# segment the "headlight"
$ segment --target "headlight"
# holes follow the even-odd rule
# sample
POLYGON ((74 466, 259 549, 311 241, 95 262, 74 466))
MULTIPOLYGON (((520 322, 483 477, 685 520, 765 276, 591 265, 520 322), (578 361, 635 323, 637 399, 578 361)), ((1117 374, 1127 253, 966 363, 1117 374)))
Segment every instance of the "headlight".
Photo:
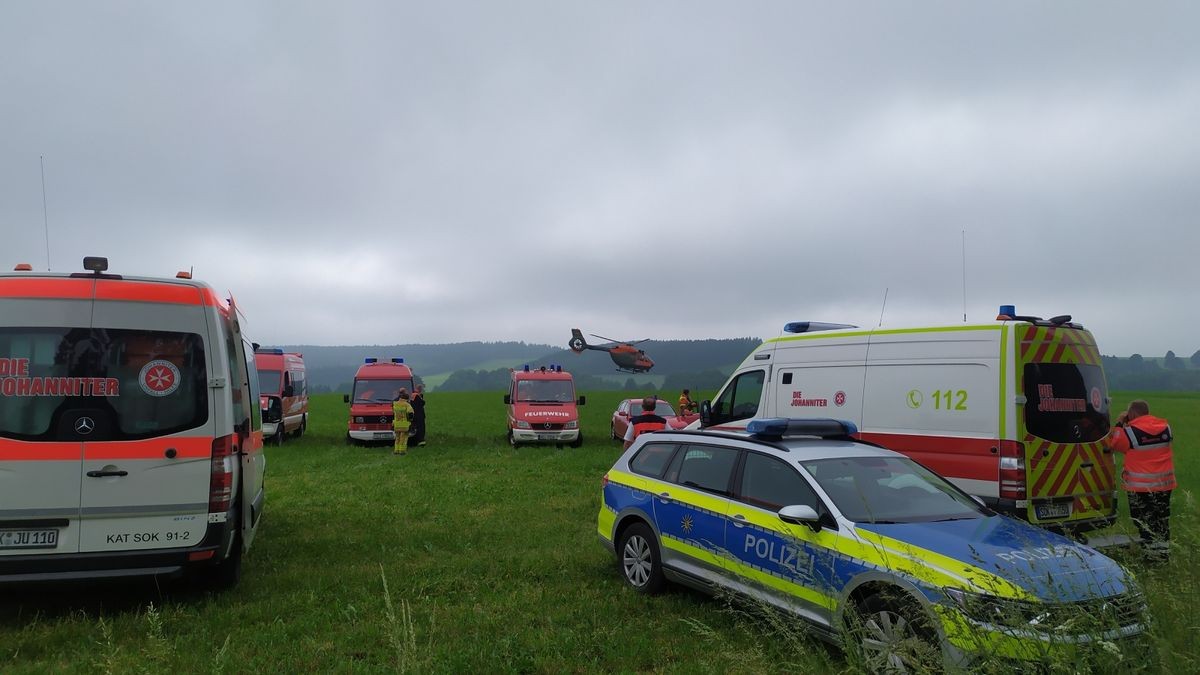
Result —
POLYGON ((530 425, 527 421, 521 420, 516 420, 516 428, 523 429, 531 429, 530 425))
POLYGON ((364 418, 360 416, 359 417, 355 417, 355 423, 361 424, 364 423, 364 418))
POLYGON ((1136 592, 1104 598, 1091 598, 1074 602, 1049 602, 1020 600, 964 591, 959 589, 943 589, 949 598, 972 620, 997 626, 1061 634, 1078 634, 1115 629, 1142 622, 1145 609, 1144 598, 1136 592))
POLYGON ((578 429, 578 421, 576 420, 566 422, 563 429, 578 429))

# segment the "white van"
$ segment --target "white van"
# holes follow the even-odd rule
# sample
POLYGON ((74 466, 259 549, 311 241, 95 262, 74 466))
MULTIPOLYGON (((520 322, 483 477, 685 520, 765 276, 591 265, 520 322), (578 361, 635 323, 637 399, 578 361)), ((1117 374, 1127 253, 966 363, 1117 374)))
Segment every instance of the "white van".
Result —
POLYGON ((212 288, 181 273, 178 279, 127 278, 107 273, 105 258, 85 258, 86 274, 0 273, 0 583, 180 573, 188 570, 213 587, 233 586, 240 577, 242 554, 251 544, 262 513, 264 458, 253 349, 241 336, 236 308, 218 299, 212 288))
POLYGON ((996 509, 1038 524, 1085 530, 1111 525, 1116 513, 1114 458, 1102 442, 1109 429, 1109 394, 1093 335, 1066 316, 1048 320, 1016 316, 1013 306, 1003 306, 997 323, 897 329, 860 329, 852 326, 798 322, 786 325, 784 336, 763 342, 741 365, 711 403, 702 404, 701 427, 712 430, 742 429, 751 417, 838 418, 855 422, 861 438, 910 456, 996 509))

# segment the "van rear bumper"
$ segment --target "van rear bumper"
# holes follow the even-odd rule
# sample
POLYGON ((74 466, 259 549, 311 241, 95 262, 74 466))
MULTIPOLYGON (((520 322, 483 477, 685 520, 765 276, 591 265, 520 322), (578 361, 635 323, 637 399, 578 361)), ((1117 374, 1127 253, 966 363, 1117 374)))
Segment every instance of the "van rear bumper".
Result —
MULTIPOLYGON (((1109 527, 1117 521, 1116 508, 1116 503, 1114 498, 1114 515, 1096 518, 1075 520, 1066 520, 1054 522, 1041 522, 1032 524, 1057 532, 1065 532, 1069 530, 1075 532, 1086 532, 1109 527)), ((990 508, 1005 515, 1029 522, 1029 507, 1023 504, 1019 506, 1017 500, 998 498, 982 497, 983 502, 990 508)))
POLYGON ((104 552, 29 555, 0 557, 0 585, 22 583, 164 575, 170 576, 179 575, 187 569, 217 564, 227 555, 235 531, 231 523, 209 524, 205 538, 197 546, 186 548, 104 552))

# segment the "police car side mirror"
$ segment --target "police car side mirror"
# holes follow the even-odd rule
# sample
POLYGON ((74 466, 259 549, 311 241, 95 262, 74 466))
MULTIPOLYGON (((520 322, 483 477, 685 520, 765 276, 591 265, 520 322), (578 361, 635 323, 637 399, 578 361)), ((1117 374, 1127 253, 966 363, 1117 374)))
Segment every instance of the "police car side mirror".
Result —
POLYGON ((701 427, 706 427, 711 425, 711 402, 708 400, 703 400, 700 405, 700 411, 701 427))
POLYGON ((791 505, 781 508, 778 512, 778 517, 783 521, 791 524, 804 525, 809 527, 814 531, 819 531, 822 526, 821 520, 817 513, 811 506, 805 505, 791 505))
POLYGON ((511 395, 505 393, 504 398, 504 404, 507 405, 511 405, 512 401, 511 399, 511 395))
POLYGON ((343 397, 343 402, 346 403, 350 403, 350 396, 346 393, 343 397))
POLYGON ((586 397, 584 396, 580 396, 577 401, 577 405, 581 406, 586 404, 586 397))

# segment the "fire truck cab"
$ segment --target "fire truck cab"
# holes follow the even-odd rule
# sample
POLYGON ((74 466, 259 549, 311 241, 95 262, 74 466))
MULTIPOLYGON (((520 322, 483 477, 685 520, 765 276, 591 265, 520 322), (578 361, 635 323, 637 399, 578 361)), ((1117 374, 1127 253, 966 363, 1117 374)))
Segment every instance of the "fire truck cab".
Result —
POLYGON ((995 509, 1039 525, 1084 531, 1110 525, 1116 517, 1114 457, 1103 442, 1109 430, 1110 400, 1099 353, 1093 335, 1066 315, 1046 319, 1017 315, 1013 306, 1004 304, 994 324, 862 329, 853 326, 797 322, 786 325, 783 336, 765 342, 750 354, 712 401, 701 404, 701 427, 712 430, 741 430, 752 417, 833 417, 851 420, 859 430, 858 437, 912 457, 995 509))
POLYGON ((414 376, 412 370, 405 364, 403 358, 396 357, 387 362, 381 362, 376 358, 366 358, 364 364, 360 366, 354 378, 352 394, 344 396, 344 402, 349 403, 350 407, 346 440, 348 444, 375 442, 393 442, 393 404, 402 388, 412 394, 414 387, 414 376))
POLYGON ((552 365, 535 368, 525 365, 522 370, 512 370, 509 391, 504 397, 504 402, 507 407, 507 439, 513 447, 533 443, 552 443, 561 448, 565 443, 576 449, 582 445, 583 439, 577 406, 585 405, 586 397, 582 396, 576 398, 573 378, 569 372, 564 372, 561 366, 552 365))
POLYGON ((243 553, 249 549, 263 512, 265 463, 253 346, 243 336, 234 302, 219 299, 211 287, 182 272, 174 279, 134 278, 108 273, 106 258, 84 258, 85 272, 68 274, 22 272, 0 275, 0 584, 189 573, 210 586, 229 587, 239 580, 243 553))
POLYGON ((255 351, 260 391, 260 400, 264 438, 277 445, 281 445, 286 434, 298 438, 306 431, 308 408, 307 385, 305 367, 301 353, 286 353, 281 349, 260 349, 255 351))

